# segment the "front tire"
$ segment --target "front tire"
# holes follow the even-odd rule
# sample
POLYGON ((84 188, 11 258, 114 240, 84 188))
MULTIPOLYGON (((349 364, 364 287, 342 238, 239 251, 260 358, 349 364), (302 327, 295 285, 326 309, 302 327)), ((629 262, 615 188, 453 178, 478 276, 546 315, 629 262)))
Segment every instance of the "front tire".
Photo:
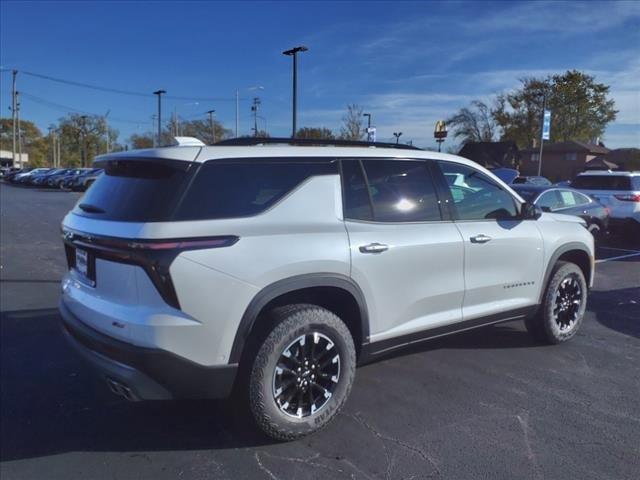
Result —
POLYGON ((354 342, 349 330, 342 320, 330 311, 314 305, 300 304, 277 308, 272 313, 276 324, 260 347, 254 361, 249 380, 249 404, 256 423, 269 436, 278 440, 291 440, 305 436, 326 426, 339 412, 349 395, 355 374, 356 358, 354 342))
POLYGON ((559 261, 554 267, 546 288, 541 305, 536 315, 526 319, 525 324, 530 334, 538 341, 550 344, 558 344, 569 340, 577 333, 583 320, 587 301, 587 284, 582 270, 574 263, 559 261))

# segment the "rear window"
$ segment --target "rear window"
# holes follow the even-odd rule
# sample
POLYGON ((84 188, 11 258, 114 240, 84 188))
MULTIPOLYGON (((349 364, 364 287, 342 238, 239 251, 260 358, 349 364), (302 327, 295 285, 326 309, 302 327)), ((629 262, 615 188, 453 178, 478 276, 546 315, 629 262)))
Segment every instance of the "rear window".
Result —
POLYGON ((269 208, 309 177, 316 175, 337 173, 336 164, 315 162, 299 163, 277 159, 242 162, 211 161, 201 165, 188 162, 168 161, 128 161, 108 162, 104 172, 80 201, 76 210, 77 214, 108 220, 138 222, 152 222, 219 219, 243 217, 259 214, 269 208))
POLYGON ((137 222, 156 222, 170 220, 176 205, 196 165, 187 162, 169 161, 147 161, 141 160, 125 161, 111 161, 106 164, 104 174, 100 176, 79 202, 75 212, 78 214, 107 220, 137 222))
POLYGON ((632 177, 611 175, 584 175, 576 177, 576 178, 571 185, 573 188, 590 190, 632 190, 640 188, 640 178, 637 177, 633 178, 635 186, 632 188, 632 177))
POLYGON ((175 216, 175 220, 188 220, 219 219, 252 216, 267 210, 309 177, 319 175, 337 173, 337 165, 328 163, 297 163, 262 160, 258 162, 242 163, 238 162, 228 163, 213 161, 205 163, 196 176, 175 216))

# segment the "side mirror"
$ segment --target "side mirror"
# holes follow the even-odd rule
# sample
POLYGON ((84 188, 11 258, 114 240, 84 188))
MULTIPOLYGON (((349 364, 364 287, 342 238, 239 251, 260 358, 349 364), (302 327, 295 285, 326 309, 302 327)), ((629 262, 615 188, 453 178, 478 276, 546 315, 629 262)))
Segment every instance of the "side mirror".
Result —
POLYGON ((542 214, 542 209, 534 204, 525 201, 521 208, 521 214, 523 219, 528 219, 537 220, 542 214))
POLYGON ((546 206, 542 206, 541 208, 542 212, 552 212, 552 211, 551 207, 546 206))

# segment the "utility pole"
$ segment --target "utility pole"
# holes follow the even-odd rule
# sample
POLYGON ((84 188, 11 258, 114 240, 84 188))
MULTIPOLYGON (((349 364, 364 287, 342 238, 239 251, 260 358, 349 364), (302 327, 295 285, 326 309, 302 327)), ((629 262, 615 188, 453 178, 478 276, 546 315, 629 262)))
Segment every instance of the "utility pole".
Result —
POLYGON ((13 69, 12 74, 12 158, 13 164, 12 166, 16 167, 16 104, 16 79, 18 71, 13 69))
POLYGON ((106 133, 106 153, 110 153, 110 135, 108 123, 108 115, 110 114, 110 110, 108 110, 105 115, 104 117, 106 133))
POLYGON ((62 138, 60 134, 60 130, 56 130, 55 132, 56 146, 56 157, 58 166, 62 165, 61 164, 61 158, 60 154, 61 144, 61 140, 62 138))
POLYGON ((80 130, 81 138, 81 163, 82 167, 86 167, 86 153, 87 155, 86 148, 86 123, 87 115, 83 115, 80 117, 81 121, 81 126, 80 130))
POLYGON ((48 128, 49 134, 49 138, 51 145, 51 164, 54 168, 56 167, 55 154, 55 142, 53 134, 54 127, 51 124, 48 128))
POLYGON ((22 143, 22 137, 20 117, 20 108, 19 93, 17 90, 15 93, 16 112, 17 124, 17 136, 18 146, 19 164, 20 168, 23 168, 22 143))
POLYGON ((162 124, 161 119, 161 99, 163 94, 167 94, 165 90, 158 90, 153 92, 154 95, 157 95, 158 99, 158 111, 157 116, 158 114, 157 122, 158 120, 157 131, 157 145, 160 146, 162 142, 161 139, 161 128, 162 124))
POLYGON ((293 89, 292 96, 292 138, 296 138, 297 120, 297 52, 305 52, 309 49, 305 46, 298 46, 286 51, 282 52, 284 55, 293 57, 292 85, 293 89))
POLYGON ((208 110, 207 113, 209 117, 209 122, 211 130, 212 138, 212 144, 216 144, 215 127, 215 122, 214 124, 213 116, 215 112, 215 110, 208 110))
POLYGON ((254 137, 257 137, 258 135, 257 119, 258 107, 261 103, 259 98, 254 96, 253 100, 253 104, 251 107, 251 111, 253 112, 254 118, 254 137))
POLYGON ((367 131, 367 142, 370 142, 371 140, 371 136, 370 132, 371 128, 371 114, 369 113, 363 113, 363 117, 364 116, 368 118, 367 131))
POLYGON ((236 91, 235 97, 236 103, 236 118, 235 137, 238 138, 239 136, 239 91, 237 88, 236 91))

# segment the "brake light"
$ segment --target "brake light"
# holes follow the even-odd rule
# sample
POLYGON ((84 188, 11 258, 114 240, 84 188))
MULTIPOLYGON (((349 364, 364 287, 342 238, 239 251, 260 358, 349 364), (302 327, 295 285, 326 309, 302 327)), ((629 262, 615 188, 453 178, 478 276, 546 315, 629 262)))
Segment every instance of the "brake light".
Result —
POLYGON ((227 247, 235 244, 238 240, 238 236, 223 236, 221 237, 215 237, 204 239, 188 239, 180 240, 158 241, 138 241, 127 243, 129 248, 137 250, 186 250, 227 247))
POLYGON ((640 194, 617 194, 619 195, 614 195, 615 198, 621 201, 640 202, 640 194))

